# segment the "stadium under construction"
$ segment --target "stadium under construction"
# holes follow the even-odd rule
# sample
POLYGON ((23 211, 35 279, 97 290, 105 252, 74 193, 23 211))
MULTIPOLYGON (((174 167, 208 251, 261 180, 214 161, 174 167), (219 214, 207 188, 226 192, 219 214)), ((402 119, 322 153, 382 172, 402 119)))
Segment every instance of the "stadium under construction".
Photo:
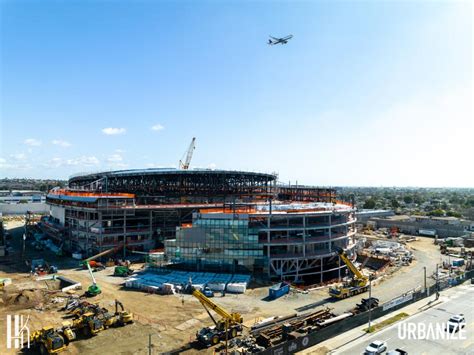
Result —
POLYGON ((355 210, 352 204, 336 200, 336 189, 277 184, 277 175, 251 172, 195 169, 146 169, 114 171, 72 176, 66 189, 53 189, 47 196, 47 203, 50 207, 50 215, 42 219, 41 228, 66 252, 90 255, 115 247, 120 252, 160 250, 166 263, 178 268, 203 271, 210 270, 253 273, 277 279, 299 280, 309 274, 321 281, 341 276, 342 266, 334 249, 341 246, 350 253, 354 245, 352 237, 355 233, 355 210))

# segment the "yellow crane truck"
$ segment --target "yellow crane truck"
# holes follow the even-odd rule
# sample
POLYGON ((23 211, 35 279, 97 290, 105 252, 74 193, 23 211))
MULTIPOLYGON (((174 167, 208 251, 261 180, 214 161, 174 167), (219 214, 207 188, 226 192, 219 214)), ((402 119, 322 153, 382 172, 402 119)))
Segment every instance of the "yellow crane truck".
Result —
POLYGON ((199 342, 206 346, 216 345, 222 340, 234 338, 241 333, 243 318, 239 313, 230 313, 213 302, 197 289, 193 289, 192 295, 198 299, 203 306, 214 323, 214 326, 203 328, 196 333, 196 337, 199 342), (219 321, 215 319, 210 312, 210 309, 222 317, 219 321))
POLYGON ((369 286, 369 278, 361 273, 350 260, 345 252, 342 248, 337 248, 336 250, 340 257, 342 261, 346 264, 352 275, 351 279, 347 282, 345 282, 335 287, 331 287, 329 290, 329 295, 335 298, 342 299, 356 295, 367 291, 369 286))

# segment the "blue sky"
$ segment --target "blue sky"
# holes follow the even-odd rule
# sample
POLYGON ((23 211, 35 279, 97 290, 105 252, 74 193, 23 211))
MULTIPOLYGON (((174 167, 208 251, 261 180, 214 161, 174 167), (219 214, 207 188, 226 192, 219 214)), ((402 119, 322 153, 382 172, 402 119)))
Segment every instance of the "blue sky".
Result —
POLYGON ((1 5, 1 113, 0 176, 12 177, 65 178, 76 172, 115 169, 177 166, 192 137, 197 137, 197 145, 191 165, 196 167, 277 172, 281 181, 315 185, 404 186, 473 186, 474 174, 472 139, 474 130, 472 102, 472 4, 468 2, 400 1, 224 1, 3 1, 1 5), (295 37, 285 46, 267 46, 268 35, 283 36, 291 33, 295 37))

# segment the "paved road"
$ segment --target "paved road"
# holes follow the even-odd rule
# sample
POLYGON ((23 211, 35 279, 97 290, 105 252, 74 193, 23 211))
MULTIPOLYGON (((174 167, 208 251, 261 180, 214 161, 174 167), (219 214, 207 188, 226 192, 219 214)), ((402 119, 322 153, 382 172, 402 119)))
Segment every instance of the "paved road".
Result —
MULTIPOLYGON (((388 350, 399 348, 404 350, 411 354, 441 354, 445 355, 452 354, 474 354, 474 285, 466 284, 455 288, 456 292, 449 296, 447 301, 398 323, 367 338, 354 344, 349 344, 335 351, 334 354, 342 354, 346 355, 363 354, 365 347, 371 342, 375 340, 387 341, 388 350), (452 315, 462 313, 465 315, 467 324, 465 328, 463 339, 459 339, 462 333, 456 333, 456 339, 438 339, 441 337, 431 336, 428 339, 407 339, 404 327, 409 327, 409 324, 424 324, 427 328, 431 326, 436 330, 436 324, 445 324, 452 315)), ((446 337, 448 333, 443 332, 446 337)))
MULTIPOLYGON (((429 286, 435 283, 434 279, 430 278, 436 268, 436 264, 448 259, 448 257, 440 254, 439 247, 434 245, 432 238, 425 238, 421 237, 419 241, 409 244, 414 248, 413 252, 416 258, 416 262, 407 267, 403 267, 388 278, 372 288, 372 295, 380 299, 381 303, 387 302, 403 293, 413 289, 423 287, 424 281, 424 266, 427 270, 427 285, 429 286)), ((314 295, 321 295, 320 299, 294 309, 298 312, 304 312, 314 310, 319 307, 326 306, 333 308, 335 313, 342 313, 353 308, 363 298, 368 297, 368 292, 343 300, 335 300, 327 297, 327 288, 319 291, 312 291, 314 295)))

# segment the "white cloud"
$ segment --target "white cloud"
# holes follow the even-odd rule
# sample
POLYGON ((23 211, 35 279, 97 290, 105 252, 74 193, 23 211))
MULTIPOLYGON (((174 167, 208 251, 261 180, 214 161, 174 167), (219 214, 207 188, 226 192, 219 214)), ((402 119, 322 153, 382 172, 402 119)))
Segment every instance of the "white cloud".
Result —
POLYGON ((160 131, 164 129, 164 128, 165 127, 160 124, 156 124, 150 128, 155 131, 160 131))
POLYGON ((123 149, 116 149, 115 152, 118 153, 125 153, 125 150, 123 149))
POLYGON ((86 167, 97 166, 101 163, 95 156, 82 156, 74 158, 69 159, 65 159, 58 157, 54 157, 42 165, 45 167, 50 168, 57 168, 65 166, 82 166, 86 167))
POLYGON ((216 164, 215 163, 211 163, 208 165, 208 169, 215 170, 216 168, 216 164))
POLYGON ((31 146, 41 146, 42 142, 39 140, 33 138, 29 138, 24 140, 24 144, 31 146))
POLYGON ((57 145, 63 147, 67 147, 71 146, 71 143, 67 142, 68 141, 57 139, 59 140, 54 140, 53 139, 52 144, 57 145))
POLYGON ((75 166, 96 166, 100 164, 100 163, 99 159, 94 156, 82 156, 77 158, 71 159, 69 159, 65 161, 66 165, 75 166))
POLYGON ((1 169, 20 170, 26 170, 31 169, 31 165, 27 163, 23 162, 15 162, 11 163, 6 160, 7 159, 1 158, 0 159, 0 167, 1 169))
POLYGON ((44 164, 46 167, 55 168, 61 167, 65 163, 63 159, 57 157, 53 157, 48 163, 44 164))
POLYGON ((25 160, 26 158, 26 154, 22 153, 14 153, 16 154, 11 154, 10 157, 16 160, 25 160))
POLYGON ((109 127, 107 128, 102 129, 102 132, 107 135, 119 135, 127 133, 125 128, 117 128, 109 127))
POLYGON ((123 159, 121 155, 119 154, 113 154, 111 155, 107 158, 107 161, 111 163, 121 162, 123 159))

